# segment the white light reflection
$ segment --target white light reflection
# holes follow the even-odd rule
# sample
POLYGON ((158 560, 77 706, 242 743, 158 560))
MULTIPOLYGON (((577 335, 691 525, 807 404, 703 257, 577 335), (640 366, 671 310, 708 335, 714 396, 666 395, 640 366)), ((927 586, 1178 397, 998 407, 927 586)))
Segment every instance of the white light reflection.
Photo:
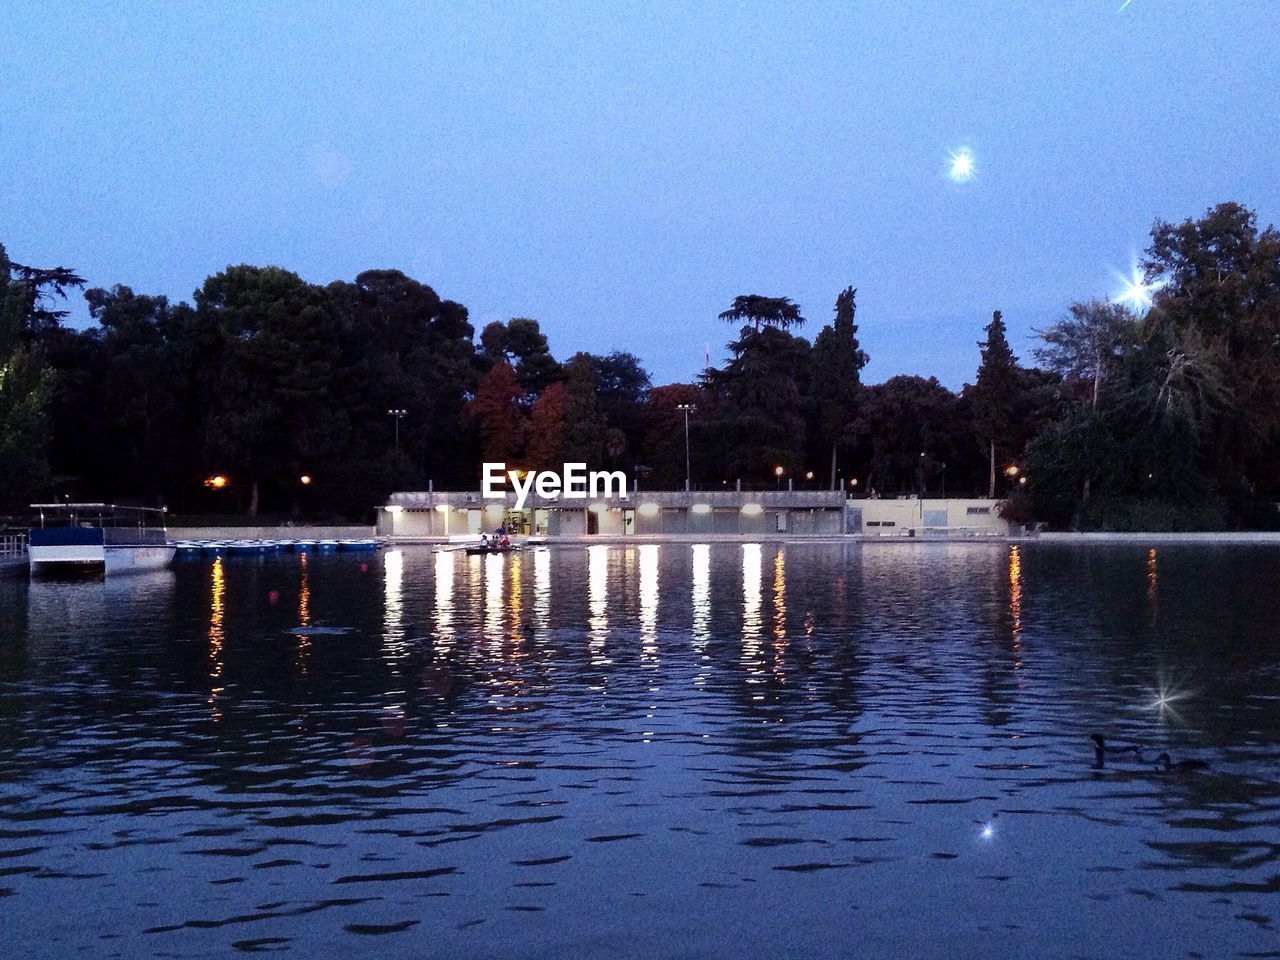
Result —
POLYGON ((641 662, 655 666, 658 662, 657 631, 657 619, 659 595, 659 547, 655 544, 644 544, 639 547, 639 593, 640 617, 641 662))
POLYGON ((550 551, 545 548, 538 548, 534 554, 534 619, 537 630, 541 632, 549 629, 551 604, 551 590, 550 551))
POLYGON ((612 661, 604 655, 605 646, 608 633, 607 602, 608 578, 608 547, 603 545, 588 546, 588 598, 590 614, 588 643, 591 663, 595 665, 607 665, 612 661))
POLYGON ((455 555, 453 551, 440 550, 435 555, 434 567, 435 589, 435 646, 440 656, 446 656, 451 651, 454 637, 453 623, 454 605, 453 599, 455 555))
POLYGON ((389 550, 384 553, 384 655, 388 654, 396 658, 402 656, 405 650, 405 640, 403 626, 403 568, 404 556, 402 550, 389 550))
POLYGON ((710 548, 708 544, 694 544, 692 548, 692 640, 694 648, 700 653, 704 653, 710 637, 710 548))
POLYGON ((503 616, 504 612, 504 590, 505 554, 489 554, 484 557, 484 596, 485 618, 484 634, 485 640, 493 643, 500 651, 503 616))
MULTIPOLYGON (((744 544, 742 565, 743 577, 743 641, 742 660, 750 675, 748 683, 760 683, 763 671, 760 664, 762 619, 761 614, 761 585, 762 553, 760 544, 744 544)), ((763 699, 762 695, 756 695, 755 699, 763 699)))

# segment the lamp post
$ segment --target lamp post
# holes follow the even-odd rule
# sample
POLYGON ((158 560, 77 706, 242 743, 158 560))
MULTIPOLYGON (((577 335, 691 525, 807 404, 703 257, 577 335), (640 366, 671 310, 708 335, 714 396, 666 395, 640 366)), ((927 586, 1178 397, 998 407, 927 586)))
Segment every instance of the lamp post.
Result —
POLYGON ((399 408, 387 409, 387 415, 393 417, 395 422, 395 452, 398 459, 400 449, 399 438, 400 420, 407 415, 408 410, 399 408))
POLYGON ((780 465, 775 467, 774 471, 776 479, 776 487, 780 492, 780 485, 781 479, 784 473, 784 468, 780 465))
POLYGON ((691 491, 691 468, 689 434, 689 414, 698 408, 695 404, 677 404, 677 409, 683 412, 684 416, 685 445, 686 451, 686 469, 685 492, 691 491))

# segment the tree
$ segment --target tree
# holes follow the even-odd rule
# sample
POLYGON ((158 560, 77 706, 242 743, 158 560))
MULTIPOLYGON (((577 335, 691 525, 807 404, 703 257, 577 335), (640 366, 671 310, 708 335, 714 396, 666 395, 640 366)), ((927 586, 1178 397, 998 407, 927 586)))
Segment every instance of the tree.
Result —
POLYGON ((977 344, 982 352, 975 385, 967 392, 972 408, 974 429, 988 453, 989 467, 988 498, 995 497, 997 446, 1007 450, 1011 444, 1013 421, 1012 415, 1018 390, 1017 361, 1007 341, 1006 329, 1001 312, 997 310, 986 328, 987 338, 977 344))
POLYGON ((1136 317, 1123 305, 1097 299, 1070 304, 1068 315, 1046 330, 1037 332, 1045 345, 1034 350, 1034 355, 1041 364, 1060 375, 1070 384, 1088 384, 1090 406, 1096 408, 1105 381, 1114 375, 1123 351, 1137 337, 1136 317))
POLYGON ((64 299, 66 288, 82 285, 84 281, 67 268, 41 269, 14 263, 0 244, 0 503, 18 504, 40 491, 48 481, 48 465, 45 452, 49 437, 46 411, 55 382, 35 338, 49 330, 57 328, 66 311, 52 308, 56 299, 64 299))
POLYGON ((1280 393, 1280 233, 1273 226, 1260 231, 1253 213, 1238 203, 1221 203, 1201 217, 1177 225, 1157 220, 1143 265, 1149 285, 1157 290, 1145 324, 1147 337, 1175 338, 1189 351, 1218 367, 1227 401, 1210 418, 1205 459, 1223 487, 1273 492, 1280 490, 1280 405, 1274 401, 1280 393))
POLYGON ((771 297, 752 294, 737 296, 729 308, 719 314, 720 319, 732 322, 745 322, 753 324, 755 332, 760 332, 763 325, 784 329, 803 323, 805 319, 800 313, 800 307, 789 299, 784 297, 771 297))
POLYGON ((248 513, 257 514, 262 485, 269 482, 278 490, 294 490, 298 476, 346 441, 347 422, 333 402, 334 369, 340 354, 337 313, 327 291, 304 282, 296 274, 280 268, 240 265, 208 278, 196 294, 196 322, 203 355, 196 362, 204 377, 201 394, 206 398, 205 455, 247 479, 249 490, 248 513))
POLYGON ((545 388, 530 408, 529 438, 523 462, 531 470, 560 470, 565 460, 566 398, 566 385, 558 381, 545 388))
POLYGON ((564 402, 563 457, 565 462, 585 462, 590 467, 601 462, 607 425, 596 391, 596 370, 591 355, 579 353, 573 356, 565 366, 566 376, 564 402))
POLYGON ((564 372, 550 352, 548 342, 536 319, 516 317, 504 323, 496 321, 486 325, 481 334, 481 355, 493 362, 504 360, 513 364, 518 379, 527 396, 534 397, 549 384, 564 377, 564 372))
POLYGON ((514 463, 523 452, 527 436, 526 414, 523 405, 525 394, 518 381, 513 367, 504 360, 496 363, 481 377, 474 396, 468 406, 469 419, 478 437, 483 461, 514 463))
POLYGON ((744 326, 738 339, 727 345, 732 357, 722 370, 709 370, 705 377, 706 385, 720 399, 719 414, 710 428, 715 460, 732 476, 763 480, 772 476, 776 465, 793 472, 801 464, 805 447, 805 425, 803 398, 808 394, 809 343, 774 325, 757 330, 744 326))
POLYGON ((901 375, 865 389, 851 433, 858 441, 866 467, 867 487, 882 491, 921 491, 946 470, 951 487, 959 486, 969 478, 972 444, 966 441, 965 418, 960 399, 934 378, 901 375))
POLYGON ((652 469, 652 481, 660 488, 674 489, 682 485, 686 475, 685 414, 680 405, 692 405, 698 409, 690 420, 690 471, 694 479, 715 475, 711 472, 720 465, 709 462, 714 453, 708 449, 705 424, 718 421, 715 398, 712 392, 696 384, 670 384, 650 389, 643 411, 644 429, 642 447, 645 464, 652 469))
POLYGON ((812 381, 820 438, 830 446, 830 489, 836 489, 838 448, 856 416, 858 399, 861 387, 860 372, 867 362, 868 356, 860 347, 856 336, 858 328, 854 320, 856 308, 856 290, 850 285, 836 299, 834 324, 824 326, 815 339, 812 352, 812 381))

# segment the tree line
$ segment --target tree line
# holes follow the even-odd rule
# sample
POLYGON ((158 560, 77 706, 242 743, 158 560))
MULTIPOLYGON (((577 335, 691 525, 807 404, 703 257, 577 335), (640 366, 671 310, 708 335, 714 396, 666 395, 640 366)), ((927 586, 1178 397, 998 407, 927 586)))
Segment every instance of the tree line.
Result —
POLYGON ((483 460, 542 470, 573 460, 628 471, 642 488, 680 488, 687 470, 699 488, 793 484, 870 495, 913 493, 1000 497, 1009 518, 1077 528, 1185 529, 1276 525, 1280 477, 1280 234, 1237 203, 1223 203, 1196 220, 1155 223, 1142 266, 1152 302, 1144 312, 1105 300, 1080 301, 1040 335, 1029 365, 1018 361, 999 310, 986 323, 974 382, 952 392, 933 378, 905 375, 865 385, 853 287, 838 292, 830 320, 808 341, 801 307, 785 296, 737 295, 719 316, 736 331, 725 362, 692 382, 654 386, 638 358, 630 353, 554 355, 537 320, 519 317, 474 330, 465 307, 396 270, 368 270, 352 280, 315 285, 278 266, 234 265, 207 278, 188 304, 118 286, 83 290, 93 324, 80 331, 66 325, 67 296, 86 285, 73 269, 27 267, 0 250, 0 503, 12 510, 35 498, 73 496, 167 505, 176 512, 363 516, 395 489, 475 489, 483 460))

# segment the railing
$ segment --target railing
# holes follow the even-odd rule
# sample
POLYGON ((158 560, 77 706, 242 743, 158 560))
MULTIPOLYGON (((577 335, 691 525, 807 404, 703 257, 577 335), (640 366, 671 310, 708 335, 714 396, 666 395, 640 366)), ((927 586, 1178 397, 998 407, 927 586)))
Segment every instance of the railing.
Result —
POLYGON ((27 536, 24 532, 17 534, 0 534, 0 558, 11 559, 25 556, 27 552, 27 536))

